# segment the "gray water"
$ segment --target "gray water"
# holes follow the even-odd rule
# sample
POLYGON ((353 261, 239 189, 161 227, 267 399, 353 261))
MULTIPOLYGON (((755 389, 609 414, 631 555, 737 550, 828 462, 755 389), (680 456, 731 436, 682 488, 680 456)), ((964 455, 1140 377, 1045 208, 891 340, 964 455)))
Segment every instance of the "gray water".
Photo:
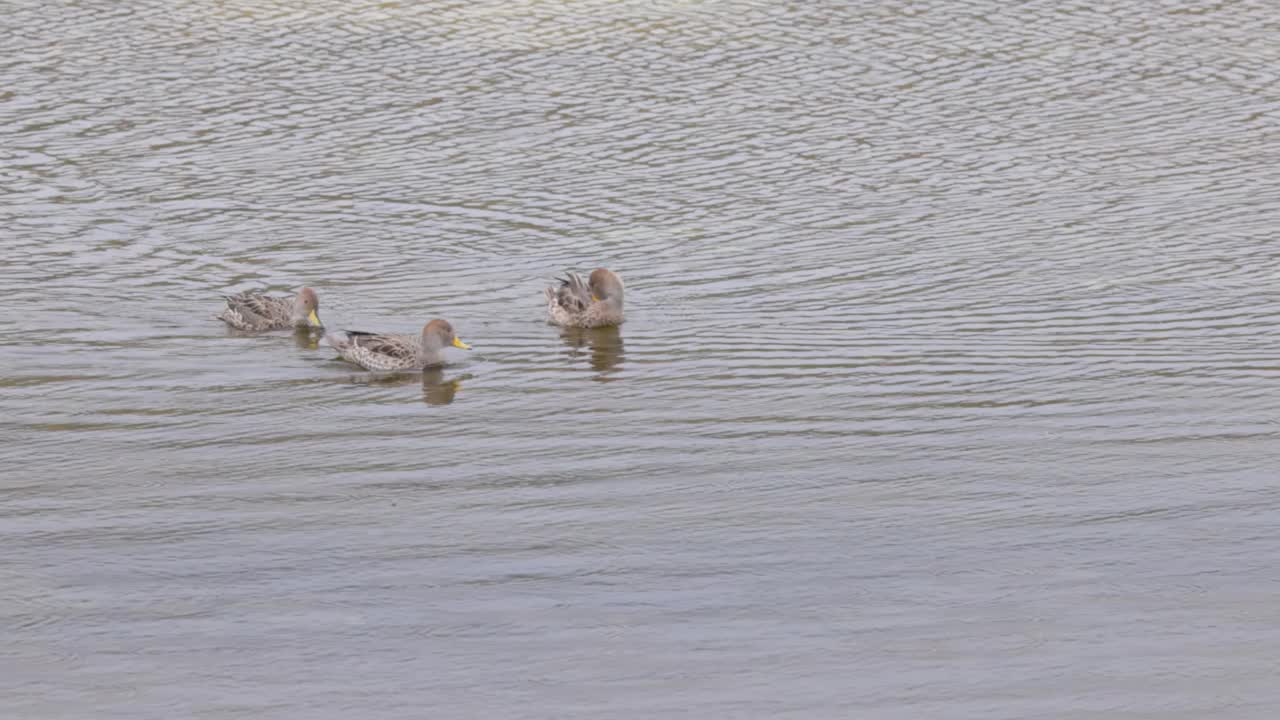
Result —
POLYGON ((1276 324, 1280 259, 1280 5, 1270 2, 645 2, 33 1, 0 3, 0 638, 0 716, 7 718, 1271 718, 1280 701, 1280 502, 1276 324), (315 286, 329 326, 411 332, 443 316, 475 350, 426 375, 372 378, 305 334, 236 335, 211 318, 224 292, 291 289, 315 286), (563 333, 545 323, 540 291, 560 273, 603 265, 626 279, 628 320, 617 332, 563 333))

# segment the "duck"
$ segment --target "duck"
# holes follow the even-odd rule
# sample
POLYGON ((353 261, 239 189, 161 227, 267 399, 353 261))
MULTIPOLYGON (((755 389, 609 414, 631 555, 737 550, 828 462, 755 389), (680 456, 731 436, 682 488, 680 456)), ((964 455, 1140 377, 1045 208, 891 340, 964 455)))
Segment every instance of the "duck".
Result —
POLYGON ((318 295, 312 288, 304 287, 292 298, 265 295, 258 291, 247 291, 232 295, 223 296, 227 307, 219 314, 214 316, 236 330, 255 332, 303 327, 323 327, 318 315, 319 304, 318 295))
POLYGON ((624 285, 620 277, 609 269, 601 267, 592 271, 585 282, 578 273, 568 272, 565 278, 559 280, 559 285, 546 288, 547 310, 549 323, 565 327, 590 328, 619 325, 624 321, 623 306, 624 285))
POLYGON ((370 371, 385 372, 421 370, 445 364, 444 349, 449 346, 469 351, 472 347, 458 338, 451 324, 444 319, 433 319, 424 326, 420 334, 384 334, 346 330, 341 333, 331 333, 325 338, 343 359, 370 371))

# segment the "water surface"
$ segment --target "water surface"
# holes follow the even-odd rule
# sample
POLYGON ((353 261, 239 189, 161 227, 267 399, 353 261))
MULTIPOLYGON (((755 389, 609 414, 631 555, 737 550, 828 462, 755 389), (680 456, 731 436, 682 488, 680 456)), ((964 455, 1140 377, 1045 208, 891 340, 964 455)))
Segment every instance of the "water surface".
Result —
POLYGON ((1280 639, 1276 358, 1280 8, 1272 3, 726 2, 68 2, 0 2, 0 303, 0 628, 0 715, 18 718, 650 718, 654 717, 1269 718, 1280 701, 1275 675, 1280 639), (444 316, 476 350, 425 376, 371 378, 304 334, 238 335, 211 319, 222 293, 256 288, 284 292, 315 286, 330 326, 411 332, 444 316), (559 273, 604 265, 626 279, 628 321, 619 331, 563 332, 544 324, 541 289, 559 273))

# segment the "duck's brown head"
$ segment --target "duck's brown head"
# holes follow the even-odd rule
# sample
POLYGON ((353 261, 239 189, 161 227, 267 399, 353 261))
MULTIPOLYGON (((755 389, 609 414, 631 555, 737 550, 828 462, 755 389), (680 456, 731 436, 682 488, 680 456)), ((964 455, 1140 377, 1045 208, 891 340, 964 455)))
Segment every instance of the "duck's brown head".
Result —
POLYGON ((590 275, 588 284, 594 301, 611 301, 621 306, 623 299, 623 283, 620 277, 606 268, 597 268, 590 275))
POLYGON ((309 287, 304 287, 299 292, 294 301, 293 315, 295 324, 301 326, 322 327, 322 323, 318 317, 319 301, 317 293, 309 287))
POLYGON ((422 331, 422 339, 425 346, 430 349, 436 349, 451 346, 470 351, 471 346, 459 339, 450 323, 442 319, 434 319, 426 324, 422 331))

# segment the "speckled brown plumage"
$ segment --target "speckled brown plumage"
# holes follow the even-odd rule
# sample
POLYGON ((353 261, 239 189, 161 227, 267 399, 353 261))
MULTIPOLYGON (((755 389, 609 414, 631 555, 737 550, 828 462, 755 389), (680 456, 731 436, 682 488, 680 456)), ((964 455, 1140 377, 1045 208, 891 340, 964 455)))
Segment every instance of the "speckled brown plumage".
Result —
POLYGON ((338 352, 342 358, 371 371, 385 372, 417 370, 445 364, 444 349, 451 346, 469 350, 470 346, 462 342, 456 335, 451 325, 446 320, 436 319, 426 324, 420 334, 383 334, 358 331, 347 331, 328 335, 327 340, 338 352))
POLYGON ((570 272, 560 282, 559 286, 548 287, 545 291, 549 323, 567 327, 589 328, 621 324, 624 320, 623 307, 624 288, 621 278, 608 269, 598 268, 592 272, 586 281, 578 274, 570 272))
POLYGON ((248 291, 224 297, 226 308, 216 317, 237 330, 256 332, 261 331, 289 329, 297 327, 321 327, 318 316, 319 302, 317 294, 310 288, 303 288, 295 297, 278 297, 265 295, 255 291, 248 291))

